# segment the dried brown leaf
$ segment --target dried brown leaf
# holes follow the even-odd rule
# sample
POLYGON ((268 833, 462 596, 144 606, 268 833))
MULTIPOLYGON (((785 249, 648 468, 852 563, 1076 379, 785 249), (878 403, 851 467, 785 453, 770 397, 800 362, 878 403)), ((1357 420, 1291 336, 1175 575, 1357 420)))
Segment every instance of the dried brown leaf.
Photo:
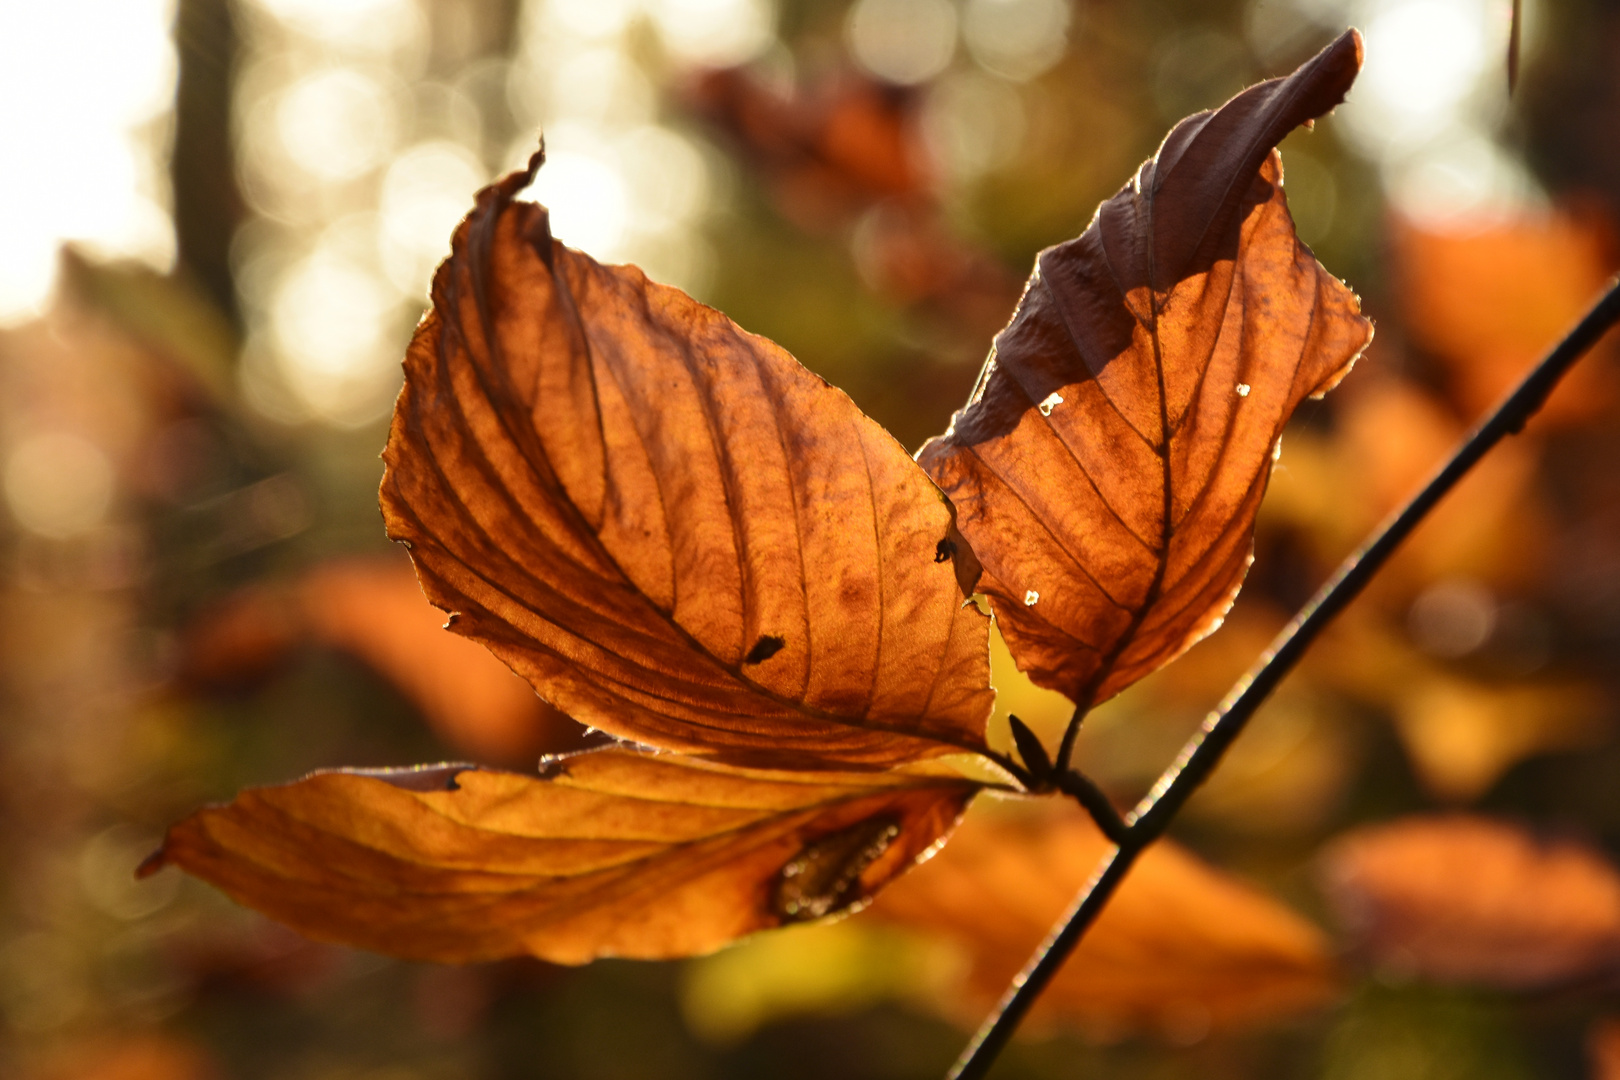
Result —
POLYGON ((1356 946, 1375 966, 1435 981, 1525 989, 1563 984, 1613 971, 1620 960, 1620 873, 1604 856, 1571 840, 1541 840, 1517 826, 1478 817, 1458 815, 1408 819, 1358 830, 1335 841, 1323 854, 1322 875, 1325 889, 1356 946))
POLYGON ((418 769, 319 772, 291 784, 246 790, 228 805, 205 808, 175 825, 144 872, 172 863, 308 936, 417 959, 462 962, 525 954, 572 965, 603 956, 665 958, 705 953, 749 932, 838 912, 864 901, 947 834, 978 786, 959 777, 873 773, 764 773, 609 747, 554 759, 541 777, 451 765, 418 769))
POLYGON ((964 601, 952 555, 963 553, 947 502, 889 435, 778 347, 632 267, 607 267, 552 240, 544 208, 513 200, 541 163, 484 189, 434 281, 434 307, 413 338, 387 449, 381 498, 390 536, 409 543, 428 598, 452 614, 452 628, 488 646, 562 711, 594 727, 657 746, 766 766, 884 765, 955 750, 980 750, 990 709, 986 619, 964 601))
MULTIPOLYGON (((1147 850, 1036 1005, 1037 1012, 1103 1032, 1149 1029, 1184 1038, 1201 1028, 1238 1026, 1320 1005, 1335 992, 1336 982, 1325 936, 1318 929, 1262 893, 1205 864, 1172 842, 1162 841, 1147 850)), ((997 997, 1093 873, 1110 846, 1085 813, 1066 803, 1047 802, 1028 816, 979 811, 967 818, 941 855, 882 894, 871 913, 946 939, 962 949, 968 961, 967 1000, 955 998, 952 1009, 975 1023, 980 1008, 997 997)))
POLYGON ((1351 30, 1289 77, 1254 86, 1213 112, 1180 123, 1130 183, 1102 206, 1082 236, 1042 252, 1012 323, 999 334, 974 394, 946 434, 925 445, 918 458, 957 505, 962 530, 985 566, 982 581, 1012 652, 1032 679, 1089 706, 1161 666, 1218 625, 1240 585, 1250 558, 1254 519, 1286 420, 1302 399, 1331 389, 1367 344, 1372 330, 1352 292, 1324 270, 1294 233, 1275 144, 1288 132, 1339 104, 1360 67, 1361 39, 1351 30))

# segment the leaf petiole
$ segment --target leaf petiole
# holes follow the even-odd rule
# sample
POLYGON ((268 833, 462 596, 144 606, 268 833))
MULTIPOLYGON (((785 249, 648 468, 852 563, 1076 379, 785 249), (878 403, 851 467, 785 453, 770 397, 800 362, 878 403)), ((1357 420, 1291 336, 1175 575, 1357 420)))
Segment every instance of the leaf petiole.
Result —
MULTIPOLYGON (((1211 773, 1257 709, 1298 662, 1313 641, 1360 592, 1404 540, 1454 486, 1502 439, 1521 430, 1572 366, 1620 319, 1620 281, 1618 277, 1578 324, 1469 435, 1426 485, 1338 568, 1219 705, 1135 809, 1124 818, 1115 846, 1069 911, 1033 955, 948 1074, 948 1080, 976 1080, 985 1076, 1027 1012, 1103 909, 1136 858, 1164 833, 1178 811, 1211 773)), ((1106 833, 1109 827, 1069 780, 1073 774, 1065 773, 1060 785, 1087 806, 1106 833)))

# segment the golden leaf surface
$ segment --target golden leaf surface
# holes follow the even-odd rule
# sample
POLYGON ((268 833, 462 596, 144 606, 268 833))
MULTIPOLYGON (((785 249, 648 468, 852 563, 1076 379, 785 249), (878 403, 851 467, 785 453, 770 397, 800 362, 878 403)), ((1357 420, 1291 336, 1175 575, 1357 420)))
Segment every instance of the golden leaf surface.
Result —
POLYGON ((1218 110, 1183 120, 1124 189, 1103 204, 1083 234, 1041 253, 1012 322, 1000 333, 969 403, 917 458, 957 505, 960 527, 985 567, 981 581, 1012 653, 1032 679, 1088 707, 1161 666, 1220 624, 1248 569, 1256 510, 1264 493, 1283 425, 1303 398, 1324 393, 1343 376, 1372 336, 1356 297, 1298 240, 1286 204, 1277 142, 1293 128, 1327 112, 1343 99, 1361 65, 1361 38, 1351 30, 1287 78, 1252 86, 1218 110))
POLYGON ((426 595, 452 615, 452 628, 486 645, 567 715, 619 736, 670 749, 768 767, 882 766, 951 751, 982 749, 989 710, 987 620, 965 601, 954 563, 968 555, 955 536, 950 505, 897 443, 848 399, 774 345, 632 267, 607 267, 551 239, 546 209, 514 199, 541 163, 483 190, 433 283, 433 309, 416 331, 387 446, 381 500, 390 537, 409 543, 426 595))
MULTIPOLYGON (((1037 1013, 1109 1032, 1146 1029, 1181 1035, 1183 1026, 1197 1021, 1203 1028, 1241 1026, 1320 1005, 1336 993, 1337 981, 1324 933, 1262 892, 1206 864, 1172 842, 1160 841, 1142 855, 1100 916, 1037 1002, 1037 1013)), ((954 942, 966 956, 968 1000, 955 999, 954 1007, 976 1023, 977 1009, 999 996, 1047 932, 1063 915, 1111 846, 1083 811, 1065 802, 1046 802, 1028 816, 979 812, 969 815, 942 854, 883 894, 870 913, 954 942)))
POLYGON ((305 935, 413 959, 466 962, 526 954, 571 965, 606 956, 654 959, 704 954, 750 932, 836 913, 866 900, 946 836, 978 786, 959 777, 886 773, 770 773, 608 747, 550 760, 540 777, 454 765, 398 770, 321 772, 289 784, 245 790, 230 804, 206 808, 175 824, 143 873, 172 863, 305 935))

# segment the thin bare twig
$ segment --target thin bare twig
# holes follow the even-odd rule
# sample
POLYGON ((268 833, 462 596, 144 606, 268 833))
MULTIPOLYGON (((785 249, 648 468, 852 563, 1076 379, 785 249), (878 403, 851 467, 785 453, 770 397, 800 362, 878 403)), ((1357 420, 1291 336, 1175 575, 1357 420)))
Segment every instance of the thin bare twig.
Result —
POLYGON ((1164 833, 1174 816, 1213 770, 1259 706, 1292 669, 1315 638, 1355 598, 1403 540, 1496 443, 1523 428, 1567 371, 1620 319, 1620 282, 1619 278, 1587 314, 1502 403, 1476 427, 1428 483, 1366 543, 1347 558, 1209 717, 1139 805, 1125 819, 1126 828, 1114 838, 1116 845, 1066 915, 1032 957, 950 1072, 948 1080, 975 1080, 984 1077, 1022 1018, 1099 914, 1136 858, 1164 833))

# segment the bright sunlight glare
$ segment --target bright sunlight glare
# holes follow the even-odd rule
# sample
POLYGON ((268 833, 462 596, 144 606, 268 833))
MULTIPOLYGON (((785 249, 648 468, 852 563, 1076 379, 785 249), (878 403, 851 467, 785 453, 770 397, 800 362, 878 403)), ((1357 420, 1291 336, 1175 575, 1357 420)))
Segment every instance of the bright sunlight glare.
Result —
POLYGON ((489 179, 481 163, 467 148, 446 140, 434 140, 411 148, 390 165, 383 180, 381 196, 381 224, 379 240, 382 267, 397 289, 406 296, 424 298, 434 267, 449 254, 450 235, 472 204, 476 193, 489 179))
POLYGON ((629 193, 619 171, 599 154, 563 149, 548 153, 546 163, 527 196, 550 208, 553 233, 559 239, 604 261, 613 261, 622 256, 620 250, 628 229, 629 193))
POLYGON ((380 53, 401 47, 420 31, 421 14, 414 0, 251 0, 256 6, 290 26, 315 38, 353 50, 380 53))
POLYGON ((1387 5, 1372 18, 1366 29, 1366 64, 1355 91, 1355 100, 1367 111, 1365 128, 1376 124, 1377 132, 1372 138, 1418 140, 1442 127, 1475 86, 1487 61, 1485 31, 1480 5, 1469 0, 1411 0, 1405 3, 1387 5))
MULTIPOLYGON (((1503 68, 1508 24, 1506 0, 1289 0, 1295 18, 1317 25, 1319 33, 1348 23, 1364 27, 1366 61, 1360 78, 1334 119, 1335 128, 1358 153, 1379 167, 1391 206, 1409 218, 1437 224, 1509 211, 1544 199, 1529 172, 1495 138, 1509 112, 1503 68)), ((1251 18, 1250 33, 1296 41, 1300 35, 1267 0, 1253 0, 1254 13, 1268 12, 1265 19, 1251 18)), ((1532 20, 1527 23, 1527 47, 1533 47, 1532 20)))
POLYGON ((341 181, 363 174, 384 159, 393 149, 398 123, 397 111, 379 82, 353 70, 334 68, 301 78, 282 94, 276 108, 277 132, 289 156, 303 170, 322 180, 341 181))
POLYGON ((6 165, 0 172, 0 249, 7 254, 0 266, 0 325, 14 324, 40 314, 53 287, 58 246, 72 240, 101 256, 137 258, 161 269, 173 262, 174 244, 162 154, 176 77, 176 58, 170 38, 173 0, 54 0, 50 3, 7 6, 7 33, 0 36, 0 95, 13 106, 0 112, 0 145, 6 146, 6 165))
POLYGON ((858 0, 848 11, 845 29, 851 53, 860 65, 878 78, 904 85, 926 82, 945 70, 954 55, 957 31, 957 9, 946 0, 858 0))

